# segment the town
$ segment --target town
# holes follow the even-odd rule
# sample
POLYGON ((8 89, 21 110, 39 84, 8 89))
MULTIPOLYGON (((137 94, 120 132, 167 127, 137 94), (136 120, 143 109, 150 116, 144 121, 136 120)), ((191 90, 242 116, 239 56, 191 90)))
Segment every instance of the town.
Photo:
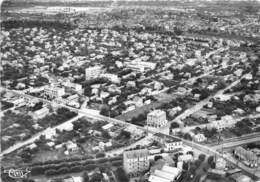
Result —
POLYGON ((5 1, 2 6, 1 37, 1 114, 1 179, 5 182, 184 182, 258 182, 260 178, 260 9, 259 1, 218 1, 214 2, 196 1, 101 1, 41 2, 32 3, 28 0, 23 3, 19 2, 5 1), (19 177, 12 177, 12 173, 17 170, 23 175, 19 177))

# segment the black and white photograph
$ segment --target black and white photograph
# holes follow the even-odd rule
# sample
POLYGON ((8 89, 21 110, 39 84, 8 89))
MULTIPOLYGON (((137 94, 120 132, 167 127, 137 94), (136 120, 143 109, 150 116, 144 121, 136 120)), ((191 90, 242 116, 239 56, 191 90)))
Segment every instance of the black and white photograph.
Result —
POLYGON ((0 147, 0 182, 260 182, 260 0, 0 0, 0 46, 0 92, 1 96, 0 123, 1 142, 0 147))

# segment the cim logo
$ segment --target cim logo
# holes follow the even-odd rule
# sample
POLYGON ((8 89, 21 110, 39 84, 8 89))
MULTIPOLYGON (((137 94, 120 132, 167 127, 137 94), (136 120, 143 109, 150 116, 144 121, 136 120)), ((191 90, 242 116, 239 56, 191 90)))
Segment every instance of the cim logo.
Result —
POLYGON ((28 174, 28 173, 32 172, 30 170, 26 168, 27 169, 12 169, 4 170, 4 173, 8 173, 9 177, 17 179, 24 178, 26 178, 28 174))

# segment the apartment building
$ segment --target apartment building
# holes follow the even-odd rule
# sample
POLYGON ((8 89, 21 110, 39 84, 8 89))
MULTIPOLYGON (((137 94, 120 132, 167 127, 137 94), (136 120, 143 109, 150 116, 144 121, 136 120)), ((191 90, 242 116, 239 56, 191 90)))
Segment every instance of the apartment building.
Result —
POLYGON ((123 165, 124 169, 127 174, 136 174, 140 172, 142 172, 149 169, 149 162, 148 157, 149 153, 148 149, 133 149, 135 150, 124 151, 123 156, 123 165))
POLYGON ((44 90, 45 95, 47 95, 53 98, 59 97, 63 97, 61 96, 65 95, 65 90, 62 86, 62 88, 54 86, 49 86, 51 87, 46 87, 44 90))
POLYGON ((92 67, 86 68, 85 71, 85 76, 86 80, 89 80, 100 77, 101 73, 102 73, 102 69, 101 66, 94 66, 92 67))
POLYGON ((166 114, 167 113, 161 110, 155 110, 151 112, 147 115, 147 124, 148 126, 158 128, 166 125, 167 123, 166 114))

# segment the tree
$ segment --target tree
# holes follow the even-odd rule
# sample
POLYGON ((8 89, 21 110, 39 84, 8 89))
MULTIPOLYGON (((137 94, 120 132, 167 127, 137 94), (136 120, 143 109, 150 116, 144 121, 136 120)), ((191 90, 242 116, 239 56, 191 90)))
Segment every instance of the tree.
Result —
POLYGON ((206 89, 202 89, 200 95, 200 100, 202 100, 206 98, 210 95, 210 92, 206 89))
POLYGON ((108 139, 112 138, 111 137, 110 134, 106 131, 103 130, 102 133, 102 137, 108 139))
POLYGON ((69 172, 71 170, 67 167, 63 167, 57 170, 58 175, 59 174, 65 174, 69 172))
POLYGON ((31 179, 23 179, 22 182, 35 182, 35 180, 31 179))
POLYGON ((124 137, 128 139, 131 138, 131 133, 127 131, 123 130, 121 130, 121 132, 119 136, 122 137, 124 137))
POLYGON ((198 157, 201 162, 203 162, 205 160, 206 156, 205 154, 200 154, 199 157, 198 157))
POLYGON ((47 176, 50 176, 56 174, 58 172, 56 170, 50 169, 51 170, 46 170, 44 174, 47 176))
POLYGON ((189 133, 185 133, 183 136, 184 139, 188 140, 192 140, 192 138, 190 134, 189 133))
POLYGON ((173 122, 172 124, 171 122, 171 129, 175 128, 179 128, 179 124, 177 122, 173 122))
POLYGON ((103 178, 103 175, 99 173, 94 173, 91 178, 90 182, 101 182, 103 178))
POLYGON ((118 168, 115 172, 116 176, 118 180, 118 181, 127 182, 129 181, 129 179, 126 174, 125 172, 122 168, 118 168))
POLYGON ((30 151, 25 149, 25 150, 22 151, 21 156, 22 160, 25 162, 30 162, 32 159, 32 155, 30 151))
POLYGON ((155 162, 156 161, 163 158, 163 157, 159 155, 158 157, 157 154, 154 158, 155 162))
POLYGON ((110 110, 109 106, 105 105, 104 105, 101 107, 100 114, 105 116, 109 116, 110 112, 109 114, 110 110))
POLYGON ((93 170, 97 168, 97 165, 95 164, 89 164, 85 166, 84 169, 88 171, 93 170))
POLYGON ((96 158, 100 158, 105 157, 105 153, 97 153, 96 156, 96 158))
POLYGON ((89 182, 90 181, 89 178, 88 173, 89 172, 85 171, 82 176, 83 180, 83 182, 89 182))
POLYGON ((213 161, 214 163, 214 156, 209 156, 208 159, 208 164, 212 164, 213 161))

